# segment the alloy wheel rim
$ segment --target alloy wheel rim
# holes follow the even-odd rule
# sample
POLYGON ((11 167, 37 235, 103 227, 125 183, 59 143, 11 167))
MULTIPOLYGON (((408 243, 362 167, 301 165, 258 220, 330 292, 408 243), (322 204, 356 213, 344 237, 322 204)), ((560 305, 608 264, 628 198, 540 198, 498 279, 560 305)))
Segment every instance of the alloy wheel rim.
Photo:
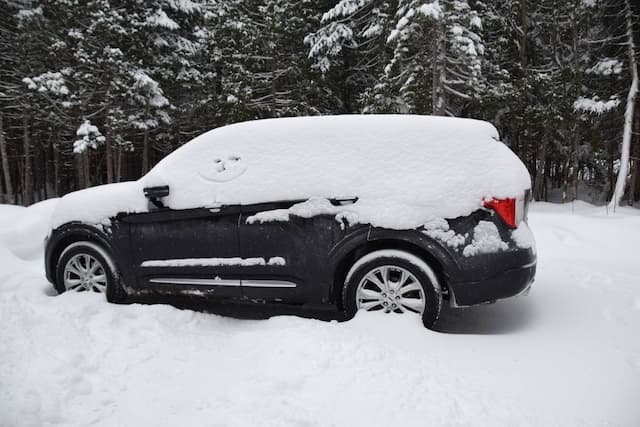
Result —
POLYGON ((386 312, 422 314, 425 308, 426 301, 423 289, 415 275, 403 267, 391 265, 377 267, 371 270, 361 279, 356 291, 356 298, 358 309, 369 311, 381 311, 386 312))
POLYGON ((88 254, 81 253, 73 256, 66 264, 64 270, 64 283, 66 291, 72 290, 77 292, 86 291, 91 291, 101 293, 106 292, 107 282, 107 278, 105 270, 100 261, 88 254))

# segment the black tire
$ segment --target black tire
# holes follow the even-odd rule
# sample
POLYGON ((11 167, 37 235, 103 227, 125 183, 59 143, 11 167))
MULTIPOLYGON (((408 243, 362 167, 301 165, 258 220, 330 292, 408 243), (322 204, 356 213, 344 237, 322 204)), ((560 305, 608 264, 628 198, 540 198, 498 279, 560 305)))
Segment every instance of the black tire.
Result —
POLYGON ((107 301, 114 303, 123 302, 126 298, 126 292, 122 286, 120 277, 112 257, 100 246, 92 242, 86 241, 79 241, 71 244, 64 249, 56 265, 56 280, 54 284, 55 289, 61 294, 67 290, 64 283, 64 272, 66 264, 75 256, 81 254, 89 255, 97 261, 105 272, 106 280, 106 289, 105 293, 107 301))
POLYGON ((414 275, 423 291, 425 298, 425 306, 422 315, 422 322, 426 328, 432 329, 439 317, 443 299, 440 285, 436 274, 426 262, 413 254, 399 250, 380 250, 369 253, 358 260, 352 267, 347 275, 343 289, 342 302, 347 319, 353 318, 358 310, 358 304, 356 298, 357 287, 363 278, 372 270, 384 266, 396 266, 405 269, 414 275))

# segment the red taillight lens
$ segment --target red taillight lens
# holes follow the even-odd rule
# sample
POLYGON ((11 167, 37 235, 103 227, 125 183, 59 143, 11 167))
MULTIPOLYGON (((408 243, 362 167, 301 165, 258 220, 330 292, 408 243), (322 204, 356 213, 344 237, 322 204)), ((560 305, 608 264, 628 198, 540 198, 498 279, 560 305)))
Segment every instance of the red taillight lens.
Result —
POLYGON ((517 201, 515 198, 500 199, 489 198, 491 199, 483 199, 483 207, 494 210, 507 225, 512 228, 517 228, 518 224, 517 213, 516 211, 517 201))

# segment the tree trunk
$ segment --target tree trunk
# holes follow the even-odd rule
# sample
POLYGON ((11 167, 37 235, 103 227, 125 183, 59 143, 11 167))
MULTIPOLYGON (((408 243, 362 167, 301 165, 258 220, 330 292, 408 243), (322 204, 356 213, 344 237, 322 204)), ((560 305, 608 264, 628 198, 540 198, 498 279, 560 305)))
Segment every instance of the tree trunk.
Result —
MULTIPOLYGON (((574 131, 572 137, 572 146, 570 164, 569 168, 570 172, 569 202, 577 199, 578 186, 579 162, 580 160, 579 153, 581 133, 580 134, 579 112, 577 117, 575 117, 574 131)), ((574 61, 574 69, 575 99, 580 98, 582 89, 580 66, 579 36, 577 19, 575 9, 571 16, 571 24, 572 42, 574 61)))
POLYGON ((74 161, 76 165, 77 177, 77 185, 76 189, 81 189, 86 187, 86 182, 87 178, 85 177, 86 173, 85 164, 84 160, 85 154, 83 153, 75 153, 74 156, 74 161))
POLYGON ((437 33, 433 43, 432 70, 432 114, 442 116, 446 114, 446 105, 444 85, 445 81, 445 67, 444 63, 445 59, 445 31, 444 24, 440 18, 437 24, 437 33))
POLYGON ((629 206, 633 206, 636 200, 638 194, 638 187, 640 187, 640 182, 638 182, 638 175, 640 167, 640 115, 636 113, 635 122, 635 130, 633 134, 634 137, 632 141, 633 142, 631 149, 631 179, 629 191, 628 204, 629 206))
POLYGON ((117 147, 116 152, 116 163, 115 178, 115 182, 119 182, 121 181, 122 161, 123 156, 121 147, 117 147))
POLYGON ((610 202, 610 208, 616 209, 624 195, 629 164, 630 150, 632 135, 635 110, 635 104, 638 91, 638 75, 637 64, 635 56, 635 49, 633 29, 633 20, 634 18, 632 14, 630 0, 625 0, 625 17, 627 28, 627 37, 629 64, 632 79, 627 99, 623 135, 623 139, 621 149, 620 166, 613 195, 610 202))
POLYGON ((614 164, 614 145, 610 141, 607 145, 607 172, 608 184, 607 182, 608 187, 607 198, 610 199, 613 195, 615 179, 614 164))
POLYGON ((52 146, 53 150, 53 195, 56 197, 60 196, 60 155, 59 144, 60 132, 58 128, 55 128, 54 131, 53 142, 52 146))
MULTIPOLYGON (((147 173, 149 169, 149 163, 150 165, 149 157, 150 153, 149 140, 149 130, 147 126, 145 126, 143 137, 143 142, 142 165, 142 173, 143 175, 147 173)), ((148 102, 145 111, 145 119, 149 114, 149 107, 148 102)))
POLYGON ((579 165, 580 131, 578 126, 575 126, 572 138, 572 144, 571 157, 569 161, 568 176, 567 201, 573 201, 577 199, 578 194, 578 181, 579 165))
POLYGON ((111 134, 112 136, 111 129, 107 125, 105 133, 105 158, 107 177, 107 183, 113 183, 113 156, 111 134))
POLYGON ((628 203, 629 206, 633 206, 635 199, 635 192, 637 184, 638 166, 638 160, 635 158, 631 160, 631 176, 629 192, 628 203))
POLYGON ((536 168, 533 189, 533 195, 536 200, 542 200, 543 196, 543 188, 544 176, 546 168, 546 161, 547 137, 545 134, 542 139, 538 145, 537 150, 537 155, 536 168))
POLYGON ((277 80, 276 69, 276 61, 275 56, 272 60, 272 68, 271 89, 272 103, 271 108, 272 112, 271 116, 275 118, 277 115, 277 85, 276 78, 277 80))
POLYGON ((23 139, 24 167, 22 201, 23 205, 27 206, 32 203, 33 187, 33 183, 31 159, 31 144, 29 132, 29 115, 26 111, 22 117, 23 139))
POLYGON ((520 18, 521 28, 520 51, 520 64, 524 73, 527 65, 527 57, 526 53, 527 47, 527 0, 520 0, 520 18))
POLYGON ((89 188, 91 185, 90 162, 90 157, 89 152, 90 151, 86 150, 82 153, 82 162, 84 181, 84 188, 89 188))
POLYGON ((146 174, 148 172, 149 168, 149 156, 150 152, 149 141, 149 130, 145 128, 143 138, 143 148, 142 171, 142 175, 146 174))
POLYGON ((11 174, 7 153, 6 141, 4 133, 3 118, 2 114, 0 112, 0 154, 2 165, 4 179, 6 192, 6 201, 11 204, 15 203, 15 197, 13 191, 12 179, 11 174))
POLYGON ((50 133, 49 140, 44 149, 43 161, 44 163, 44 169, 43 200, 48 199, 51 195, 52 190, 53 186, 52 159, 54 148, 54 141, 55 129, 51 129, 50 133))

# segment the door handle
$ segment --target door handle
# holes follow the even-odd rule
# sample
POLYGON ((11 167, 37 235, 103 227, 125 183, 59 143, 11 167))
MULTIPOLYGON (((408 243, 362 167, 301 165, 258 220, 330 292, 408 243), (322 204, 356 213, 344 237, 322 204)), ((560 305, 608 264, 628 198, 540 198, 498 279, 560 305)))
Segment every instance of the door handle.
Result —
POLYGON ((334 198, 330 199, 331 204, 335 206, 341 206, 346 205, 353 204, 357 202, 359 198, 357 197, 337 197, 339 198, 334 198))
POLYGON ((214 213, 218 213, 221 211, 222 207, 222 205, 220 204, 211 204, 213 205, 209 205, 208 208, 209 212, 214 213))

